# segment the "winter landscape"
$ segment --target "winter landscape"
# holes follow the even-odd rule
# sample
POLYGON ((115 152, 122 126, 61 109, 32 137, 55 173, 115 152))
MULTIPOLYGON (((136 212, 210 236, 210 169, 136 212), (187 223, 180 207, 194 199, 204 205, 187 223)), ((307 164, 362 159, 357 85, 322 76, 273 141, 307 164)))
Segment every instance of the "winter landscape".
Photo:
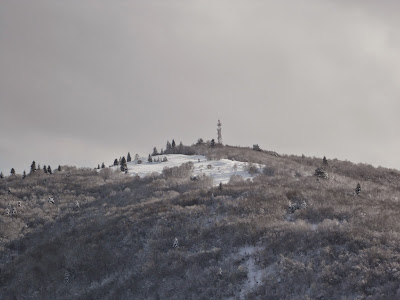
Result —
POLYGON ((115 166, 91 169, 62 166, 50 172, 37 168, 36 161, 28 175, 9 175, 0 180, 1 261, 0 294, 6 299, 363 299, 395 299, 400 297, 400 264, 398 228, 400 171, 330 159, 280 155, 270 151, 264 151, 257 146, 246 148, 207 143, 181 147, 183 154, 177 148, 168 149, 175 154, 154 155, 142 162, 140 157, 125 163, 125 155, 115 166))
POLYGON ((400 88, 400 1, 276 0, 146 0, 68 0, 1 0, 0 5, 0 300, 182 300, 323 300, 400 299, 400 143, 399 134, 400 88))

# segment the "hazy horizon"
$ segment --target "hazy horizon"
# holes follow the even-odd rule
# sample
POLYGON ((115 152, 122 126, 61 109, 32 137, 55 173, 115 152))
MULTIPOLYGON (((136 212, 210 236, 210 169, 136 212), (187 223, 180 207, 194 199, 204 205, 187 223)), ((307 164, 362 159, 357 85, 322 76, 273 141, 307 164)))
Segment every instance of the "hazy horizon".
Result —
POLYGON ((7 176, 13 166, 19 174, 28 170, 32 161, 55 167, 60 164, 94 167, 103 162, 108 165, 117 157, 130 153, 146 155, 155 147, 164 148, 167 140, 192 144, 199 138, 206 140, 216 137, 217 120, 221 118, 223 142, 230 145, 251 146, 257 143, 263 149, 289 154, 335 158, 400 169, 400 141, 397 136, 400 120, 396 117, 400 107, 400 40, 398 36, 400 3, 393 1, 291 1, 112 1, 56 1, 40 0, 33 2, 6 0, 1 3, 0 18, 0 169, 7 176))

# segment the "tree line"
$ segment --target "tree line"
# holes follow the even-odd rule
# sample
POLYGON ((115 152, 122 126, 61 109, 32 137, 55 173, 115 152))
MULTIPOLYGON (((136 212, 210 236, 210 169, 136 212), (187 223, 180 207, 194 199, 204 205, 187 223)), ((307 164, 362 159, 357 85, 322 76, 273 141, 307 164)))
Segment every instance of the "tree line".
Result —
MULTIPOLYGON (((32 174, 34 173, 43 171, 44 174, 49 174, 49 175, 53 174, 53 171, 50 165, 43 165, 43 168, 40 167, 40 164, 36 165, 36 163, 37 162, 33 161, 30 167, 30 173, 28 174, 32 174)), ((16 176, 16 172, 15 168, 11 168, 10 172, 10 176, 16 176)), ((25 170, 24 170, 22 174, 22 179, 25 179, 27 176, 27 174, 25 170)), ((5 176, 2 171, 1 173, 0 171, 0 179, 3 179, 5 176)), ((61 165, 59 165, 57 169, 57 171, 62 171, 61 165)))

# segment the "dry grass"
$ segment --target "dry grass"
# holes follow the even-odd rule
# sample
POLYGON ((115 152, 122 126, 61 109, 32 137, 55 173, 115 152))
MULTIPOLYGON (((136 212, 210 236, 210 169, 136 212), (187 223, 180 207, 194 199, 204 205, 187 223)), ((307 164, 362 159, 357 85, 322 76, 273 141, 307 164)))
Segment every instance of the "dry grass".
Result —
POLYGON ((100 172, 64 167, 62 172, 55 171, 53 175, 33 174, 24 179, 15 177, 0 180, 0 294, 6 299, 269 299, 395 299, 400 297, 400 271, 399 172, 392 170, 331 160, 327 169, 331 179, 318 181, 312 175, 322 162, 321 158, 277 157, 269 153, 234 147, 211 148, 202 145, 185 147, 185 151, 206 155, 210 158, 231 158, 242 161, 265 164, 268 168, 252 182, 234 178, 220 190, 212 187, 209 177, 197 181, 190 181, 190 166, 164 171, 163 175, 140 179, 113 172, 100 172), (15 207, 20 200, 17 216, 11 217, 4 214, 8 206, 15 207), (289 213, 288 203, 304 203, 308 206, 289 213), (353 191, 359 181, 362 188, 361 196, 354 196, 353 191), (179 248, 172 247, 175 236, 179 241, 179 248), (55 204, 47 203, 48 196, 54 197, 55 204), (12 195, 6 194, 9 187, 12 195))

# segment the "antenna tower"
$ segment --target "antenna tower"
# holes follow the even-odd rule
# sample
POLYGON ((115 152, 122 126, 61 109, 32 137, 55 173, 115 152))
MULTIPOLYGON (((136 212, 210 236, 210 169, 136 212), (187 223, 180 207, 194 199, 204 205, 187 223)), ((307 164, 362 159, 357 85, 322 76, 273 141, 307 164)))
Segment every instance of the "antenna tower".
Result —
POLYGON ((219 119, 218 121, 217 128, 218 140, 218 144, 222 145, 222 140, 221 127, 222 125, 219 119))

